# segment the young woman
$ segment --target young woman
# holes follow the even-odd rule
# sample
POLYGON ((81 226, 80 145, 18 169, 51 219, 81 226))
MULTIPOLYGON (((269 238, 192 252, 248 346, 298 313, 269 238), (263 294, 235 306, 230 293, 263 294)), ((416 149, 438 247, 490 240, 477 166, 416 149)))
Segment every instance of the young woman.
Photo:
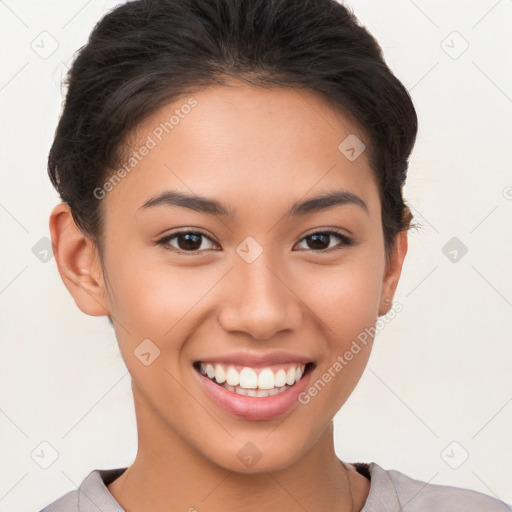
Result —
POLYGON ((423 483, 374 463, 348 463, 336 458, 332 419, 353 391, 369 359, 376 320, 390 311, 406 253, 412 216, 401 195, 418 126, 409 94, 385 64, 378 44, 345 7, 331 0, 162 0, 129 2, 102 18, 71 67, 66 100, 49 158, 49 174, 63 201, 51 213, 50 226, 54 252, 61 277, 80 309, 88 315, 109 316, 132 381, 139 442, 136 460, 127 468, 92 471, 78 488, 46 507, 44 511, 259 511, 505 511, 507 504, 472 490, 423 483))

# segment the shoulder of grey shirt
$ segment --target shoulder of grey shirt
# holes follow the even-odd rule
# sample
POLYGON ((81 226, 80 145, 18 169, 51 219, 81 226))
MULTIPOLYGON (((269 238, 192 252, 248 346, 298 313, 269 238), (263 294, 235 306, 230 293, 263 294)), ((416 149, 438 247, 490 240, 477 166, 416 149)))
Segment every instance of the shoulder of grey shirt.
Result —
POLYGON ((444 485, 432 484, 415 479, 395 470, 386 470, 388 475, 396 490, 401 506, 401 512, 425 512, 429 511, 444 512, 512 512, 512 507, 504 502, 477 491, 468 489, 444 485))

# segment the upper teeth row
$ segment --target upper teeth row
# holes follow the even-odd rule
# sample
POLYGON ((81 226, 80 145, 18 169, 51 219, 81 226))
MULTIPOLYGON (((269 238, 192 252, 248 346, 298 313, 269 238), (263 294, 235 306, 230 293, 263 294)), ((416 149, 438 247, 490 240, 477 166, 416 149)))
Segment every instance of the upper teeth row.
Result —
POLYGON ((300 380, 304 372, 305 365, 292 366, 288 370, 280 369, 274 373, 270 368, 263 368, 258 376, 255 370, 249 367, 245 367, 239 372, 232 366, 225 367, 220 364, 201 363, 200 368, 201 373, 208 376, 211 379, 215 378, 216 382, 220 384, 225 382, 231 386, 239 386, 246 389, 271 389, 275 387, 281 387, 285 385, 292 385, 300 380))

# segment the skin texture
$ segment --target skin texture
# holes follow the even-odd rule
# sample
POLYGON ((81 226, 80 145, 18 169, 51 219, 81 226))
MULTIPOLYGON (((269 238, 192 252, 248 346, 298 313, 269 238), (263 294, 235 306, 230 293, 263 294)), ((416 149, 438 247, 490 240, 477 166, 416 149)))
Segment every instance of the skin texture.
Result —
MULTIPOLYGON (((350 162, 337 147, 351 133, 369 145, 363 130, 314 91, 277 88, 265 89, 235 81, 228 86, 215 85, 193 94, 197 104, 103 200, 105 219, 103 266, 94 243, 77 229, 65 204, 57 205, 49 218, 53 247, 60 274, 78 307, 88 315, 111 315, 122 355, 131 375, 139 439, 137 458, 127 471, 107 488, 127 511, 207 510, 212 511, 246 511, 361 510, 368 494, 370 483, 350 466, 347 472, 334 452, 332 418, 352 393, 369 359, 372 339, 306 406, 298 403, 283 415, 269 420, 252 421, 234 416, 215 405, 199 383, 193 361, 234 352, 266 354, 283 349, 316 362, 310 382, 315 382, 350 346, 353 340, 391 307, 385 300, 393 298, 407 250, 407 232, 398 234, 396 248, 386 266, 378 189, 365 153, 350 162), (147 200, 168 189, 218 199, 236 213, 232 219, 164 205, 139 209, 147 200), (284 215, 292 204, 329 191, 342 189, 355 193, 367 203, 368 211, 350 203, 290 219, 284 215), (169 249, 154 243, 180 227, 206 233, 196 254, 178 254, 178 239, 168 242, 169 249), (357 242, 349 246, 333 235, 319 251, 304 237, 334 227, 357 242), (133 353, 142 340, 150 338, 161 354, 147 367, 133 353), (264 251, 254 262, 248 264, 235 250, 250 235, 264 251), (245 467, 236 454, 250 441, 263 456, 253 467, 245 467)), ((131 139, 136 150, 160 123, 167 119, 192 96, 185 94, 144 121, 131 139)))

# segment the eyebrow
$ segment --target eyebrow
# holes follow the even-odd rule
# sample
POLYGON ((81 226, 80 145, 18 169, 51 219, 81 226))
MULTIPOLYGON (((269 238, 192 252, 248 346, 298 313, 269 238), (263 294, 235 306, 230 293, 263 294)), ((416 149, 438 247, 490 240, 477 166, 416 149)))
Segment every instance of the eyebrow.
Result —
MULTIPOLYGON (((168 190, 146 201, 139 209, 145 209, 160 205, 164 205, 170 207, 175 207, 186 208, 198 212, 217 216, 234 217, 234 211, 216 200, 195 195, 189 195, 178 191, 168 190)), ((362 198, 346 190, 338 190, 324 193, 320 195, 301 202, 294 203, 285 215, 288 217, 294 217, 325 210, 338 206, 349 205, 356 205, 360 207, 367 213, 369 213, 367 205, 362 198)))

